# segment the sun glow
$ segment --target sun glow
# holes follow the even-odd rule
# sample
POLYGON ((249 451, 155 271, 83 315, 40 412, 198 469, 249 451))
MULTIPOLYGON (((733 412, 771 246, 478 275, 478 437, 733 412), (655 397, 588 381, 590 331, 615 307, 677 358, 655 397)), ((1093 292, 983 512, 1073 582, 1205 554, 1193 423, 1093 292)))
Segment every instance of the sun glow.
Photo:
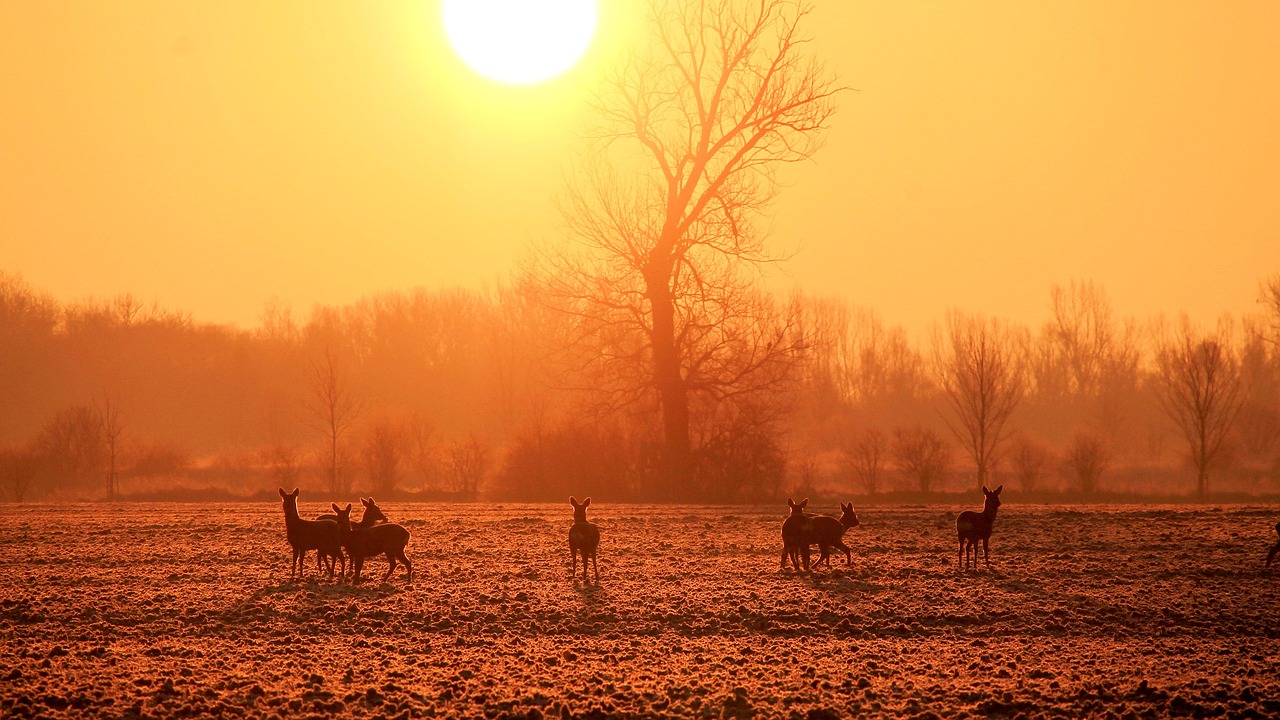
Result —
POLYGON ((575 64, 589 47, 596 28, 597 4, 595 0, 444 0, 443 17, 446 34, 458 55, 475 72, 497 81, 514 84, 531 84, 547 80, 563 73, 575 64))

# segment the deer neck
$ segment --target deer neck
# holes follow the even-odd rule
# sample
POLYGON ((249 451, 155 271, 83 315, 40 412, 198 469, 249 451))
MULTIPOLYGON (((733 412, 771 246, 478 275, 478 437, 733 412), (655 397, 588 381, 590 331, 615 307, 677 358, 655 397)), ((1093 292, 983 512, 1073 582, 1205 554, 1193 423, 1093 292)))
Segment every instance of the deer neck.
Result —
POLYGON ((988 522, 993 521, 997 515, 998 506, 990 505, 986 505, 981 514, 988 522))

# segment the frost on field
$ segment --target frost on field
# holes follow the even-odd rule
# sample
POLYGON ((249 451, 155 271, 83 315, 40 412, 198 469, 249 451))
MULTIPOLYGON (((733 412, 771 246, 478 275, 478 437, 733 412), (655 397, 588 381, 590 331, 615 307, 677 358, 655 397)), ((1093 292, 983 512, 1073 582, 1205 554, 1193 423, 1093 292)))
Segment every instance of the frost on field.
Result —
MULTIPOLYGON (((1277 508, 1003 507, 995 532, 991 571, 957 572, 954 526, 937 521, 953 507, 859 508, 861 524, 844 535, 854 554, 810 575, 778 570, 782 509, 592 505, 601 533, 599 585, 571 579, 566 535, 572 520, 562 505, 471 506, 465 523, 440 506, 384 503, 386 512, 412 532, 415 581, 350 585, 317 578, 293 582, 278 503, 255 505, 30 506, 14 509, 0 531, 0 630, 7 652, 0 654, 0 716, 154 716, 545 717, 549 716, 746 717, 944 716, 1219 715, 1280 714, 1280 682, 1274 672, 1280 573, 1263 569, 1277 508)), ((386 567, 371 559, 372 578, 386 567)))

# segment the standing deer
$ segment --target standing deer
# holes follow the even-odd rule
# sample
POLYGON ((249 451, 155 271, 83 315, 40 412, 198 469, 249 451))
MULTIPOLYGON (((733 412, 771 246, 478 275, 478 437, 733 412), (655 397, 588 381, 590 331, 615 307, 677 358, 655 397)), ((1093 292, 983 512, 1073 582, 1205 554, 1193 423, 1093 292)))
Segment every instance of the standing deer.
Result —
MULTIPOLYGON (((1271 547, 1266 562, 1266 567, 1270 567, 1275 556, 1280 553, 1280 539, 1271 547)), ((1280 536, 1280 523, 1277 523, 1275 527, 1278 536, 1280 536)))
POLYGON ((807 497, 798 503, 788 498, 788 505, 790 509, 790 514, 783 522, 782 529, 783 549, 781 559, 781 569, 786 569, 787 559, 791 559, 793 567, 796 571, 800 571, 800 560, 802 555, 804 571, 808 571, 810 564, 809 544, 805 541, 811 525, 811 516, 804 512, 809 501, 807 497))
MULTIPOLYGON (((364 508, 361 520, 354 525, 352 529, 363 529, 371 527, 379 523, 384 523, 390 521, 377 504, 372 497, 366 499, 362 497, 360 500, 364 508)), ((320 521, 327 520, 337 523, 338 515, 334 513, 325 513, 318 516, 314 519, 320 521)), ((343 576, 345 576, 346 557, 341 555, 343 563, 343 576)), ((332 558, 329 563, 332 564, 332 558)))
POLYGON ((589 583, 587 571, 587 564, 589 558, 594 571, 597 584, 599 583, 598 566, 596 560, 600 534, 599 528, 594 524, 586 520, 586 509, 591 505, 591 498, 587 497, 581 504, 572 495, 570 501, 574 511, 574 522, 569 531, 568 537, 571 554, 571 576, 576 577, 577 559, 580 552, 582 559, 584 583, 589 583))
POLYGON ((1001 503, 999 497, 1004 485, 998 486, 994 491, 988 490, 985 484, 982 488, 985 498, 982 512, 964 511, 957 517, 956 524, 959 546, 959 563, 964 570, 969 568, 969 549, 973 550, 973 566, 976 570, 978 546, 979 539, 982 544, 983 558, 988 568, 990 568, 988 544, 997 510, 1001 503))
POLYGON ((411 536, 408 530, 398 524, 388 523, 361 529, 352 527, 350 520, 352 506, 349 502, 345 508, 341 508, 335 503, 330 505, 338 517, 336 525, 341 543, 350 557, 353 565, 352 583, 359 583, 365 557, 385 555, 389 563, 389 567, 381 582, 386 582, 394 571, 398 560, 405 565, 410 583, 413 578, 413 566, 404 551, 411 536))
POLYGON ((846 530, 858 526, 860 522, 854 510, 852 503, 840 503, 842 514, 838 520, 825 515, 817 515, 812 518, 813 526, 809 544, 818 544, 820 548, 820 557, 815 566, 825 563, 830 568, 830 549, 834 547, 844 552, 846 556, 846 564, 851 565, 851 549, 843 543, 842 539, 846 530))
POLYGON ((321 555, 329 557, 328 572, 330 578, 334 576, 334 558, 342 560, 342 571, 345 575, 345 560, 342 554, 338 524, 333 521, 323 520, 317 521, 300 519, 297 506, 299 491, 296 487, 291 493, 287 493, 281 488, 277 488, 282 500, 288 542, 292 546, 293 556, 291 567, 291 578, 303 575, 305 555, 308 550, 316 549, 319 563, 321 555))
MULTIPOLYGON (((388 522, 389 519, 377 505, 372 497, 366 499, 362 497, 360 500, 364 508, 364 512, 360 521, 358 521, 352 528, 361 529, 366 528, 381 522, 388 522)), ((330 520, 336 522, 338 518, 337 513, 325 513, 320 515, 316 516, 315 520, 330 520)))

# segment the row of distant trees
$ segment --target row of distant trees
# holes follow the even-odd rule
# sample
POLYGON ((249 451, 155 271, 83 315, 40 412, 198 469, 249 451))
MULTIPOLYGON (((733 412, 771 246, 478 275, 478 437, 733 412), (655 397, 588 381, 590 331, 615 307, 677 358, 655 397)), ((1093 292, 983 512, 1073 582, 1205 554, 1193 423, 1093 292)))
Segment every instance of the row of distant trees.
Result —
POLYGON ((1209 493, 1215 476, 1237 491, 1274 492, 1280 474, 1280 277, 1261 286, 1270 313, 1201 330, 1187 320, 1138 322, 1116 318, 1101 288, 1081 282, 1051 290, 1048 321, 1037 330, 953 312, 919 348, 902 329, 834 300, 796 296, 778 301, 794 350, 768 383, 690 407, 694 479, 681 493, 668 493, 659 402, 644 384, 644 355, 635 358, 633 402, 616 402, 626 375, 598 377, 599 368, 582 362, 583 345, 562 342, 574 320, 540 303, 535 287, 381 295, 344 308, 317 308, 303 324, 279 307, 269 308, 255 330, 208 326, 125 299, 62 306, 12 275, 0 276, 0 395, 7 409, 0 446, 0 478, 9 497, 107 497, 210 484, 246 493, 296 483, 342 497, 357 489, 382 493, 412 491, 439 498, 487 496, 538 499, 582 490, 621 498, 726 500, 767 498, 796 488, 834 493, 933 492, 1004 481, 1030 492, 1066 487, 1086 494, 1134 487, 1173 495, 1187 476, 1198 493, 1209 493))

